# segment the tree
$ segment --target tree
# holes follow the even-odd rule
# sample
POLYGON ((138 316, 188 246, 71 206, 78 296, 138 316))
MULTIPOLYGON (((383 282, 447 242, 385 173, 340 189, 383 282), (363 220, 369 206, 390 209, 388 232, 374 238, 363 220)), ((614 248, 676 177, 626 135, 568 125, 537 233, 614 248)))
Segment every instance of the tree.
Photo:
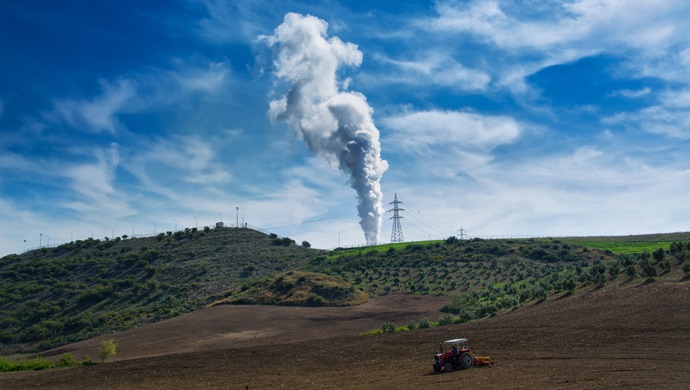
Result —
POLYGON ((576 288, 576 282, 573 276, 567 278, 563 281, 563 285, 562 287, 569 292, 574 292, 576 288))
POLYGON ((311 246, 311 244, 307 241, 303 241, 302 243, 302 247, 306 248, 310 248, 311 246))
POLYGON ((616 277, 620 272, 621 271, 619 263, 615 261, 610 264, 609 263, 608 270, 609 276, 611 280, 615 279, 616 277))
POLYGON ((650 262, 646 262, 642 264, 641 265, 643 274, 649 278, 653 278, 653 277, 657 276, 657 271, 654 265, 650 262))
POLYGON ((637 273, 636 268, 634 264, 630 264, 626 267, 625 271, 627 276, 629 276, 631 279, 635 277, 637 273))
POLYGON ((99 353, 102 364, 109 358, 115 356, 117 352, 117 348, 116 343, 112 340, 106 340, 101 343, 101 348, 99 349, 99 353))
POLYGON ((658 263, 664 260, 665 258, 665 252, 663 248, 658 248, 657 250, 653 252, 652 256, 654 260, 655 263, 658 263))

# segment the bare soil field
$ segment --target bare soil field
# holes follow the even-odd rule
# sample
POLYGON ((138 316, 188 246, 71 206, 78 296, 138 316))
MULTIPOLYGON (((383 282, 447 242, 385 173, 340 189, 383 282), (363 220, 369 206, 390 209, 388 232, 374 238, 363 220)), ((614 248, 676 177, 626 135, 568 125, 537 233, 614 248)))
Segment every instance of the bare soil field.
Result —
MULTIPOLYGON (((0 389, 246 389, 342 389, 408 389, 466 387, 500 389, 616 389, 643 388, 690 389, 690 282, 682 281, 598 289, 570 296, 564 296, 518 309, 506 314, 469 323, 393 334, 358 336, 361 332, 380 327, 384 321, 393 321, 402 326, 410 319, 438 319, 445 297, 393 295, 376 299, 364 305, 345 308, 309 308, 250 306, 218 306, 125 332, 109 335, 118 345, 119 351, 115 361, 94 366, 44 371, 0 374, 0 389), (497 363, 493 368, 474 367, 470 369, 437 374, 432 371, 433 355, 441 340, 467 336, 476 354, 492 356, 497 363)), ((53 350, 55 355, 70 351, 78 358, 88 354, 95 358, 99 344, 105 336, 53 350)))

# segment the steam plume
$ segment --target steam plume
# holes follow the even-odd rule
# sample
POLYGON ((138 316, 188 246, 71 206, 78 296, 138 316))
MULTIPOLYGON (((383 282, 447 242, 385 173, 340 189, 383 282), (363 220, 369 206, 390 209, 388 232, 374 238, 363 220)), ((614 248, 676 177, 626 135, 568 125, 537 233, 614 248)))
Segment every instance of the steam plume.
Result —
POLYGON ((281 25, 277 27, 273 35, 263 38, 275 52, 275 77, 288 82, 289 90, 283 97, 270 102, 270 113, 273 118, 287 122, 313 152, 349 176, 349 183, 357 193, 360 222, 367 244, 374 244, 378 241, 383 211, 380 178, 389 166, 380 156, 379 132, 371 117, 373 111, 367 103, 364 94, 351 91, 341 91, 341 87, 346 88, 347 80, 341 84, 336 73, 341 66, 359 66, 362 61, 362 54, 353 43, 345 43, 337 37, 327 38, 327 22, 313 16, 287 13, 281 25))

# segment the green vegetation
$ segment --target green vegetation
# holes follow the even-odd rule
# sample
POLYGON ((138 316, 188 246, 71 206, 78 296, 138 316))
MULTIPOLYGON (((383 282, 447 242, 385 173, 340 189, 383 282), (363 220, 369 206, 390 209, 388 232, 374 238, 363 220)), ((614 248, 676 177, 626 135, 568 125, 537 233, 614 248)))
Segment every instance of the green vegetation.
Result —
POLYGON ((593 249, 598 249, 604 251, 610 251, 617 254, 638 254, 646 251, 650 253, 660 248, 668 252, 672 243, 690 240, 690 233, 673 233, 663 234, 641 235, 602 237, 575 237, 559 238, 560 241, 583 246, 593 249))
POLYGON ((107 359, 115 356, 117 352, 117 348, 116 343, 112 340, 104 340, 101 344, 99 351, 99 355, 103 364, 107 359))
MULTIPOLYGON (((568 294, 607 285, 681 279, 689 276, 690 233, 651 236, 566 238, 546 239, 458 240, 454 236, 442 241, 390 244, 373 247, 323 251, 312 249, 307 241, 298 246, 294 240, 243 228, 206 229, 160 233, 156 237, 131 239, 81 240, 54 248, 43 248, 19 255, 9 255, 0 259, 0 352, 5 354, 43 350, 67 343, 164 319, 214 304, 236 303, 321 306, 353 305, 365 302, 368 297, 390 294, 431 294, 448 298, 437 324, 461 323, 499 314, 527 304, 536 304, 556 294, 568 294)), ((435 324, 424 318, 400 327, 394 327, 395 331, 429 328, 435 324)))
MULTIPOLYGON (((597 288, 613 283, 629 283, 639 276, 651 281, 661 277, 679 278, 679 268, 690 250, 687 243, 680 241, 664 241, 656 236, 644 236, 640 241, 647 243, 643 248, 652 250, 640 252, 601 250, 576 244, 570 239, 545 239, 459 240, 453 237, 446 240, 421 243, 401 243, 336 251, 319 256, 304 266, 307 270, 338 276, 372 296, 399 293, 445 295, 450 298, 442 310, 450 315, 439 320, 441 324, 464 322, 498 314, 529 303, 538 303, 555 294, 575 293, 585 288, 597 288)), ((619 244, 609 237, 604 240, 589 239, 607 249, 619 244)), ((664 235, 664 240, 690 236, 684 233, 679 235, 664 235)), ((637 241, 626 237, 624 241, 633 246, 637 241)))
POLYGON ((366 294, 337 277, 309 272, 295 271, 288 272, 257 279, 247 282, 235 290, 230 291, 228 296, 217 301, 212 304, 258 304, 304 306, 342 306, 357 305, 365 302, 369 299, 366 294))
POLYGON ((43 350, 106 333, 123 330, 174 316, 204 307, 227 291, 239 286, 247 280, 292 269, 318 256, 322 251, 295 245, 293 241, 280 239, 280 245, 273 245, 274 237, 249 229, 224 228, 220 229, 188 229, 167 235, 163 233, 151 238, 94 240, 90 238, 51 248, 43 248, 18 255, 9 255, 0 259, 0 353, 9 354, 43 350))
POLYGON ((92 365, 94 363, 88 358, 81 362, 76 361, 70 353, 64 353, 56 363, 40 357, 36 357, 31 359, 25 359, 15 360, 3 357, 0 357, 0 372, 21 371, 35 371, 53 368, 72 367, 88 365, 92 365))
POLYGON ((396 329, 395 323, 391 322, 385 322, 384 324, 383 322, 382 329, 383 333, 393 333, 397 330, 396 329))

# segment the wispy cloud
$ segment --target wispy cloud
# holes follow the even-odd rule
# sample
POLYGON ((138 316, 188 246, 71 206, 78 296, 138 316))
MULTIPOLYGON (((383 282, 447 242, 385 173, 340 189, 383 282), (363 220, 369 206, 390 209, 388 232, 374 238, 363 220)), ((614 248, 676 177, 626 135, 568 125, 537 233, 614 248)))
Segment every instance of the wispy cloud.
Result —
POLYGON ((426 111, 406 112, 399 115, 384 118, 380 121, 390 130, 386 140, 392 144, 409 150, 427 151, 423 154, 436 154, 439 146, 444 149, 453 148, 486 152, 491 150, 499 145, 513 142, 521 134, 521 126, 513 118, 505 116, 487 116, 468 111, 434 111, 426 111))
POLYGON ((179 199, 181 192, 193 190, 191 188, 182 189, 188 184, 202 184, 209 190, 217 186, 228 183, 232 178, 231 173, 217 159, 217 152, 214 146, 214 140, 204 140, 195 136, 172 136, 164 138, 157 139, 153 145, 137 143, 126 152, 126 159, 123 163, 123 168, 136 177, 141 190, 165 196, 170 199, 179 199))
POLYGON ((642 97, 647 95, 652 91, 651 89, 646 87, 646 88, 639 89, 635 90, 628 89, 624 89, 616 91, 615 91, 609 95, 613 96, 622 96, 624 97, 633 99, 642 97))
POLYGON ((685 90, 677 91, 668 90, 661 93, 659 98, 660 104, 652 106, 636 111, 626 111, 603 119, 604 124, 621 124, 627 127, 642 130, 650 133, 662 135, 667 137, 685 140, 690 139, 690 91, 685 90))
POLYGON ((200 35, 211 41, 221 44, 243 42, 253 42, 257 36, 265 32, 270 24, 268 15, 272 15, 276 7, 274 2, 262 0, 203 0, 202 3, 206 9, 208 15, 197 23, 200 35))
POLYGON ((100 82, 102 94, 90 100, 77 100, 67 99, 55 102, 55 107, 53 113, 46 115, 51 118, 64 121, 69 127, 83 129, 88 131, 99 132, 104 131, 115 132, 120 125, 115 116, 118 113, 122 110, 135 95, 135 89, 131 82, 123 79, 119 79, 115 83, 111 83, 101 80, 100 82))
POLYGON ((450 56, 433 53, 419 54, 423 59, 415 60, 397 60, 378 54, 373 58, 385 65, 397 68, 399 72, 392 72, 386 75, 369 75, 366 79, 367 84, 376 83, 400 83, 429 86, 441 86, 459 90, 484 90, 492 79, 486 72, 470 68, 463 65, 450 56))
POLYGON ((118 167, 120 158, 117 144, 111 144, 107 149, 97 149, 93 151, 93 157, 96 161, 68 165, 64 170, 64 176, 69 179, 73 192, 81 196, 71 200, 66 199, 61 202, 62 206, 93 217, 97 215, 118 218, 133 214, 134 210, 125 199, 114 187, 113 183, 116 179, 116 171, 118 167))
POLYGON ((583 57, 606 53, 620 56, 625 62, 618 67, 629 74, 640 76, 649 76, 687 83, 678 69, 687 69, 690 43, 687 34, 687 17, 690 13, 690 3, 680 0, 674 0, 657 4, 641 0, 622 2, 615 0, 579 0, 555 3, 532 2, 517 4, 495 0, 462 2, 452 1, 439 1, 436 5, 437 16, 419 18, 412 24, 438 38, 450 35, 458 38, 445 40, 447 49, 451 51, 457 50, 456 39, 480 43, 490 49, 487 53, 501 53, 502 59, 491 54, 477 53, 480 58, 492 57, 495 61, 483 63, 487 71, 491 70, 497 86, 505 86, 515 93, 524 93, 530 91, 523 78, 547 66, 574 61, 583 57))
POLYGON ((123 125, 118 119, 118 114, 142 112, 157 107, 169 105, 196 92, 211 93, 225 86, 230 72, 227 63, 211 63, 204 68, 181 65, 178 70, 160 70, 145 74, 135 75, 129 78, 119 77, 113 82, 100 79, 101 94, 88 99, 76 99, 72 98, 56 99, 52 111, 43 114, 44 119, 50 123, 63 123, 71 128, 91 132, 115 132, 122 129, 123 125))
POLYGON ((545 50, 560 46, 575 48, 580 44, 601 48, 618 44, 647 49, 660 49, 674 42, 679 33, 685 30, 685 20, 677 13, 679 9, 688 9, 688 4, 683 1, 669 1, 659 4, 646 1, 582 0, 568 2, 545 4, 535 2, 526 7, 521 5, 495 1, 473 1, 460 3, 452 1, 437 2, 438 17, 425 22, 425 29, 469 33, 495 45, 507 49, 520 49, 545 50))

